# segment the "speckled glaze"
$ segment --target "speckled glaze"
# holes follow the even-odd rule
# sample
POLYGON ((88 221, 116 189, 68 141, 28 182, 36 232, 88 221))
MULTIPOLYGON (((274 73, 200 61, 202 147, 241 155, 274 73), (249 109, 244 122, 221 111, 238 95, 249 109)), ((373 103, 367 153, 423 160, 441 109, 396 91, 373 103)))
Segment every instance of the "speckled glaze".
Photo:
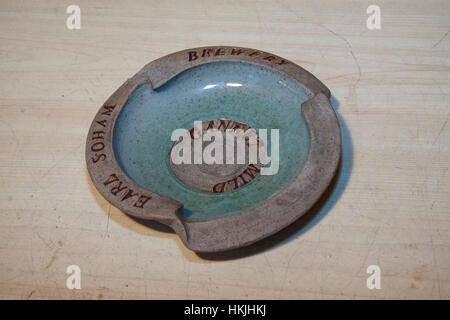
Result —
MULTIPOLYGON (((254 208, 283 190, 298 175, 308 156, 310 139, 306 123, 301 113, 301 104, 313 96, 308 90, 281 74, 260 66, 239 62, 216 62, 195 67, 183 72, 160 88, 153 90, 150 84, 143 84, 132 92, 118 117, 114 130, 113 143, 116 158, 123 171, 140 186, 185 204, 182 210, 183 219, 190 221, 204 221, 230 216, 254 208), (173 143, 170 139, 172 131, 178 128, 191 128, 196 120, 207 120, 216 118, 229 118, 245 123, 256 129, 279 129, 280 143, 280 163, 279 172, 272 176, 260 175, 248 184, 230 193, 214 194, 194 190, 181 183, 171 172, 168 161, 168 154, 173 143)), ((270 143, 268 149, 270 154, 270 143)))

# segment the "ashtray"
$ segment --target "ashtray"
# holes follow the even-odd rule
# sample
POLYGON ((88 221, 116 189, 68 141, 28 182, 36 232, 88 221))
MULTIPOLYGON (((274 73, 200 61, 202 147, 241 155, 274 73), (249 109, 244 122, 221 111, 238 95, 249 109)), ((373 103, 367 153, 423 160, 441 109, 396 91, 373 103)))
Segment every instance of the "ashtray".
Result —
POLYGON ((87 168, 97 190, 113 205, 129 215, 143 219, 155 220, 172 228, 188 248, 197 252, 216 252, 246 246, 275 233, 292 223, 308 211, 327 188, 336 172, 341 154, 341 136, 339 122, 329 100, 330 92, 326 86, 310 73, 292 62, 270 53, 248 48, 220 46, 188 49, 165 56, 148 64, 113 93, 96 114, 87 136, 86 151, 87 168))

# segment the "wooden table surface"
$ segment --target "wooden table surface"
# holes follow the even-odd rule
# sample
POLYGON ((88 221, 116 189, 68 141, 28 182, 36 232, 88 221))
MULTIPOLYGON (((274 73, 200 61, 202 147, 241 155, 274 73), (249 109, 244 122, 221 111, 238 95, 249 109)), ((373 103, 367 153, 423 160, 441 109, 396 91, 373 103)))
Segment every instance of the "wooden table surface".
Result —
POLYGON ((425 298, 450 299, 450 104, 450 65, 450 5, 449 1, 236 1, 74 1, 81 9, 81 30, 69 30, 66 25, 68 1, 2 1, 0 9, 0 297, 17 299, 202 298, 226 299, 373 298, 425 298), (343 139, 343 162, 336 184, 324 201, 309 214, 278 234, 246 249, 220 255, 200 256, 186 249, 175 234, 156 226, 149 227, 125 215, 105 201, 94 188, 87 174, 84 156, 86 134, 95 113, 112 92, 147 63, 159 57, 183 49, 208 45, 225 45, 249 47, 271 52, 293 61, 313 73, 330 88, 342 127, 343 139), (77 264, 81 271, 81 290, 66 289, 66 267, 77 264), (381 30, 368 30, 366 7, 375 3, 381 8, 381 30), (381 289, 369 290, 366 285, 368 265, 379 265, 381 272, 381 289))

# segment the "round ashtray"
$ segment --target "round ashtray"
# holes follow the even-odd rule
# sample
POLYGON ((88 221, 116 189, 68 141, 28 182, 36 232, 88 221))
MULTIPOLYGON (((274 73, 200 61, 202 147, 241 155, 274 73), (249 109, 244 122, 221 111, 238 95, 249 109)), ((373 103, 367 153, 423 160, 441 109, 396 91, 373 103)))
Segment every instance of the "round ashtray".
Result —
POLYGON ((339 123, 329 100, 331 92, 317 78, 296 64, 272 54, 248 48, 228 47, 203 47, 177 52, 151 62, 121 86, 102 106, 93 120, 87 139, 86 156, 88 170, 96 188, 111 204, 134 217, 158 221, 172 228, 188 248, 197 252, 217 252, 249 245, 276 232, 290 224, 307 212, 320 197, 330 183, 337 169, 341 154, 341 139, 339 123))

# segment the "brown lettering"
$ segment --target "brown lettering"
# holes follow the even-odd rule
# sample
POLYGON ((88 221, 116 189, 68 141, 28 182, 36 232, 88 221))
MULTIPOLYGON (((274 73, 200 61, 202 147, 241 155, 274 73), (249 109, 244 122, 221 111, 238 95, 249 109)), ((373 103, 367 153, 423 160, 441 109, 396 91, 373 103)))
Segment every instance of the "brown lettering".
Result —
POLYGON ((106 127, 106 124, 107 120, 103 119, 105 120, 97 121, 96 120, 97 123, 104 127, 106 127))
POLYGON ((213 49, 204 49, 202 53, 202 57, 205 57, 207 54, 208 58, 213 51, 213 49))
POLYGON ((93 134, 92 140, 99 139, 104 139, 104 131, 94 131, 93 134))
POLYGON ((220 120, 220 125, 219 123, 218 130, 220 130, 222 128, 223 131, 227 131, 225 130, 227 129, 229 124, 230 124, 230 121, 222 120, 220 120))
POLYGON ((147 196, 141 195, 138 199, 134 205, 134 207, 141 208, 143 208, 146 202, 152 198, 149 196, 147 196))
POLYGON ((243 51, 244 50, 240 49, 237 50, 233 48, 231 52, 231 55, 240 55, 243 51))
POLYGON ((191 51, 187 54, 189 54, 189 61, 192 61, 198 59, 198 57, 197 52, 193 51, 191 51))
POLYGON ((103 142, 97 142, 91 146, 91 150, 95 152, 97 152, 103 150, 105 146, 103 142))
POLYGON ((223 183, 219 183, 213 186, 213 192, 216 193, 220 193, 224 192, 224 190, 226 182, 221 182, 223 183))
POLYGON ((216 50, 215 55, 216 56, 221 55, 225 55, 225 51, 224 53, 223 48, 220 48, 216 50))
POLYGON ((134 196, 138 195, 138 193, 133 193, 133 190, 131 189, 129 189, 127 193, 122 197, 121 201, 123 201, 134 196))
POLYGON ((260 171, 261 170, 257 168, 257 167, 252 164, 251 164, 246 168, 245 173, 251 177, 252 178, 254 178, 260 171))
POLYGON ((264 60, 271 61, 277 58, 273 56, 268 56, 264 58, 264 60))
POLYGON ((106 155, 104 154, 97 154, 96 152, 95 157, 97 158, 92 157, 92 158, 93 163, 95 163, 99 161, 101 159, 102 161, 106 160, 106 155))
POLYGON ((120 192, 128 188, 126 186, 122 187, 122 183, 120 180, 119 183, 116 187, 114 187, 110 190, 111 194, 116 195, 120 192))
POLYGON ((238 181, 238 180, 240 177, 243 183, 241 184, 243 185, 247 183, 247 181, 243 178, 242 174, 232 180, 234 183, 234 190, 235 190, 240 187, 238 181))
POLYGON ((103 107, 107 110, 101 113, 102 115, 106 115, 110 116, 116 105, 106 105, 103 107))
POLYGON ((115 174, 111 174, 104 183, 105 186, 109 184, 114 182, 119 181, 119 179, 115 174))

